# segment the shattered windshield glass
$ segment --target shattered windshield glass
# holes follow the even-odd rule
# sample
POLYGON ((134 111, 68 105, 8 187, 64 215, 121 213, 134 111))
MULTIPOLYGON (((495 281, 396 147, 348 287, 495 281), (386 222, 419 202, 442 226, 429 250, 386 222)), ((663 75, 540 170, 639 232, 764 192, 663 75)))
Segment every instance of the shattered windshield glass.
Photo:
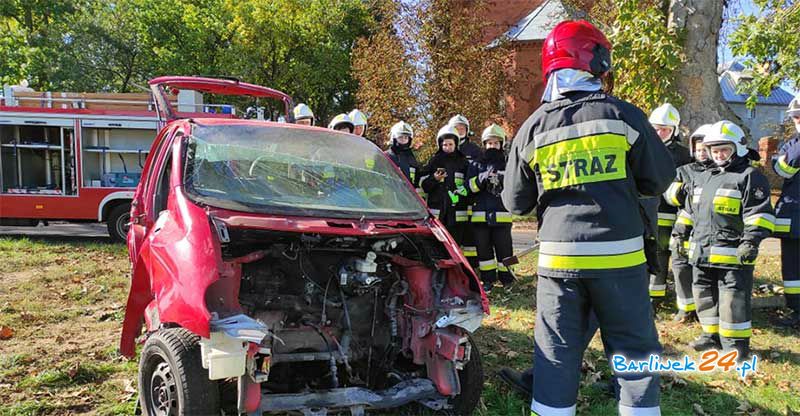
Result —
POLYGON ((189 194, 198 201, 213 206, 240 211, 291 215, 351 218, 421 218, 425 216, 425 208, 410 187, 379 149, 365 139, 331 131, 315 131, 271 125, 231 124, 206 126, 196 124, 186 144, 184 183, 189 194))

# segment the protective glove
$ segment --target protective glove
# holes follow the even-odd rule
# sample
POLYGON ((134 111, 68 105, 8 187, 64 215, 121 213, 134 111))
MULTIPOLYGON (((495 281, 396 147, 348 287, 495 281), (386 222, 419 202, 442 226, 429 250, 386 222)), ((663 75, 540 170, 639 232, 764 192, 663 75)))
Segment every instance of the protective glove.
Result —
POLYGON ((455 193, 461 196, 467 196, 468 194, 468 190, 463 186, 458 186, 455 191, 455 193))
POLYGON ((742 263, 753 263, 757 257, 758 253, 758 247, 750 241, 744 241, 737 247, 737 256, 742 263))
POLYGON ((483 185, 488 181, 489 181, 492 175, 496 175, 496 171, 493 167, 489 167, 486 171, 482 172, 478 175, 478 182, 482 185, 483 185))
POLYGON ((453 206, 457 205, 460 199, 460 195, 452 191, 448 191, 448 195, 453 206))

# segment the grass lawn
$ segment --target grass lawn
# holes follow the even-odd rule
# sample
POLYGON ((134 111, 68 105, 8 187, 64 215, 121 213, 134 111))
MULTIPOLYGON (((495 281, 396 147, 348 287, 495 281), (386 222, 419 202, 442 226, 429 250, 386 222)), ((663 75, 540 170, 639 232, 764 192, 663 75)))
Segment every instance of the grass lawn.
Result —
MULTIPOLYGON (((124 360, 116 351, 128 288, 128 262, 125 246, 78 240, 67 241, 12 238, 0 238, 0 342, 0 415, 63 415, 68 414, 131 415, 134 409, 137 363, 124 360)), ((662 377, 662 415, 788 415, 789 409, 800 412, 800 336, 769 326, 770 310, 756 310, 753 346, 760 359, 757 373, 741 381, 734 373, 689 374, 662 377)), ((501 384, 495 373, 502 366, 509 365, 520 369, 529 365, 533 342, 535 278, 534 259, 529 258, 517 269, 522 279, 510 290, 497 289, 491 297, 493 311, 475 337, 482 352, 487 379, 479 415, 529 415, 528 405, 501 384)), ((610 374, 597 336, 585 356, 584 380, 579 403, 579 415, 616 415, 616 403, 590 386, 595 380, 608 378, 610 374)), ((696 356, 685 344, 699 334, 699 326, 686 327, 670 322, 671 310, 659 311, 658 326, 666 357, 696 356)), ((756 271, 757 284, 780 282, 778 257, 768 256, 759 259, 756 271)))

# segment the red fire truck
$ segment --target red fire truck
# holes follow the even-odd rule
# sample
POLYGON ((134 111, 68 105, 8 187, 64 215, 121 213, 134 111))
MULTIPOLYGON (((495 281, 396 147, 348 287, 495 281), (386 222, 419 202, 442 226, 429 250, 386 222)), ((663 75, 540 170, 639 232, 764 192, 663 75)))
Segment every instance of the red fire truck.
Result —
MULTIPOLYGON (((156 134, 158 121, 152 96, 148 93, 128 93, 124 94, 37 92, 23 86, 4 87, 0 102, 0 225, 31 226, 50 221, 105 222, 112 240, 124 242, 128 227, 130 204, 146 158, 156 134)), ((233 117, 235 110, 229 105, 204 105, 202 95, 194 92, 172 96, 170 104, 180 113, 202 113, 207 118, 211 112, 223 117, 233 117)))

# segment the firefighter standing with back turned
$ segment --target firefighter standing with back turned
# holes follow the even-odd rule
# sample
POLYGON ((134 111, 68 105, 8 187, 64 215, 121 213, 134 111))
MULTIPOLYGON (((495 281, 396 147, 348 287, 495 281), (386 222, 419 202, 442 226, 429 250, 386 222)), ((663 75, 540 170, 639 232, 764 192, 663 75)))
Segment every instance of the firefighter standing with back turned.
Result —
POLYGON ((780 149, 777 160, 773 164, 774 171, 784 179, 781 195, 776 205, 776 224, 775 233, 781 240, 781 253, 782 275, 784 286, 784 294, 789 311, 789 315, 777 322, 780 326, 800 327, 800 92, 791 102, 787 111, 787 116, 791 118, 796 132, 780 149))
MULTIPOLYGON (((692 189, 692 184, 702 172, 715 165, 702 141, 711 127, 710 123, 699 127, 689 138, 690 150, 695 162, 681 166, 677 170, 677 176, 663 196, 666 203, 679 209, 677 222, 688 226, 691 221, 687 212, 683 208, 689 201, 692 195, 687 195, 686 189, 692 189)), ((689 263, 688 258, 680 253, 686 253, 688 249, 688 242, 684 242, 685 246, 678 250, 672 238, 670 243, 672 258, 672 268, 674 277, 677 307, 678 311, 675 316, 673 321, 685 323, 697 321, 696 307, 692 292, 693 268, 689 263)))
POLYGON ((773 232, 775 220, 770 200, 770 188, 766 177, 750 165, 744 132, 734 123, 724 120, 712 125, 703 141, 716 165, 703 172, 693 183, 691 202, 684 206, 689 216, 688 221, 676 224, 673 234, 676 249, 681 250, 690 233, 688 256, 693 268, 693 295, 703 334, 689 345, 698 351, 721 349, 725 351, 738 350, 739 361, 748 358, 751 333, 753 270, 760 242, 773 232))
MULTIPOLYGON (((649 293, 655 309, 660 305, 666 296, 667 281, 670 259, 669 241, 677 216, 677 209, 659 196, 658 219, 658 272, 650 276, 649 293)), ((680 115, 676 108, 669 103, 665 103, 654 110, 649 117, 650 122, 670 153, 676 168, 693 162, 688 149, 680 143, 680 115)))
MULTIPOLYGON (((602 82, 611 69, 611 45, 603 33, 586 21, 566 21, 558 24, 545 39, 542 54, 542 71, 547 81, 543 105, 521 126, 510 151, 502 196, 505 207, 514 214, 526 214, 536 208, 540 245, 536 307, 534 381, 532 415, 575 415, 585 334, 591 310, 596 313, 604 340, 611 351, 635 360, 645 360, 661 351, 649 301, 643 237, 644 228, 639 209, 638 195, 657 196, 664 192, 675 176, 675 168, 668 152, 641 110, 602 91, 602 82)), ((655 373, 617 373, 620 388, 619 411, 622 415, 659 415, 659 376, 655 373)))

